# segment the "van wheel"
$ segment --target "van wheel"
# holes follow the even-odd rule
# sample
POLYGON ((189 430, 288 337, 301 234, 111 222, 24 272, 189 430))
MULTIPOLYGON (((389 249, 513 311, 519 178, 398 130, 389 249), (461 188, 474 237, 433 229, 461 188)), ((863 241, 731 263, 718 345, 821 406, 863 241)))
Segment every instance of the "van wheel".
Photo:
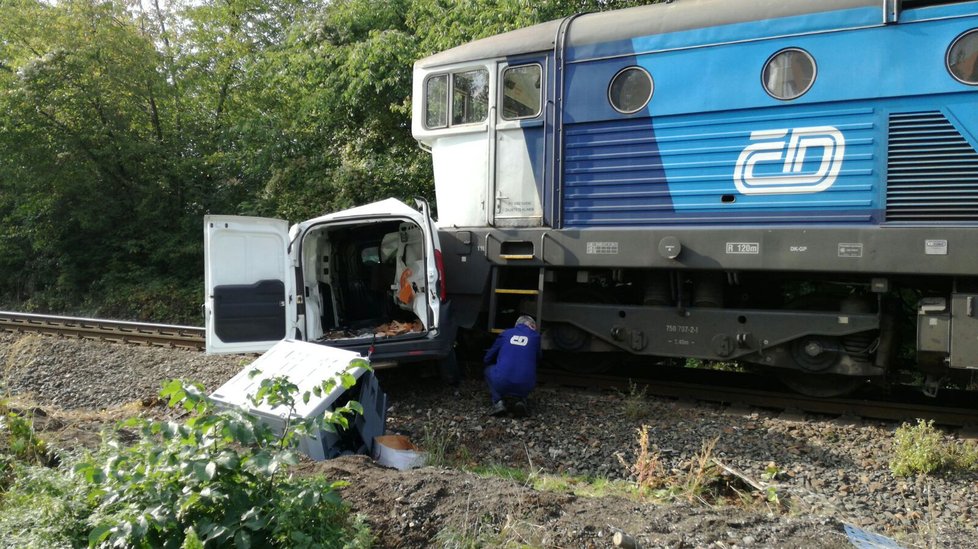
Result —
POLYGON ((443 382, 447 385, 454 387, 459 385, 461 378, 461 372, 458 363, 455 350, 453 347, 446 356, 437 361, 438 372, 443 382))

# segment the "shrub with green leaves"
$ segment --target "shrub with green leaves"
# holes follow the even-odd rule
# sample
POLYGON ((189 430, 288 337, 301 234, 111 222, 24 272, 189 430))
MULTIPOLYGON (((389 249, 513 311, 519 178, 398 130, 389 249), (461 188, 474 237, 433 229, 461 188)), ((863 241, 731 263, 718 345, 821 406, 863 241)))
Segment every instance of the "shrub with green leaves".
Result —
MULTIPOLYGON (((160 547, 350 547, 369 546, 369 534, 341 502, 336 491, 340 484, 318 477, 296 479, 289 476, 286 468, 299 462, 296 452, 299 436, 314 429, 348 425, 348 416, 360 409, 354 401, 324 417, 304 420, 288 426, 281 437, 255 417, 240 410, 218 410, 204 397, 201 387, 173 381, 160 394, 173 406, 179 406, 193 415, 185 423, 130 420, 127 427, 140 429, 140 440, 129 447, 112 440, 99 457, 75 465, 74 472, 90 484, 89 496, 95 504, 88 543, 95 546, 160 547)), ((264 380, 255 400, 294 410, 297 388, 283 378, 264 380)), ((348 389, 356 380, 346 375, 325 381, 317 391, 328 392, 340 383, 348 389)))
POLYGON ((37 436, 34 430, 32 418, 9 410, 4 406, 0 405, 0 453, 27 463, 44 465, 49 463, 53 458, 49 453, 45 442, 37 436))
POLYGON ((943 435, 933 425, 933 421, 925 421, 919 418, 916 425, 905 423, 895 431, 895 449, 893 457, 890 462, 890 467, 894 474, 900 476, 908 476, 915 473, 929 474, 951 464, 951 457, 945 444, 943 435))

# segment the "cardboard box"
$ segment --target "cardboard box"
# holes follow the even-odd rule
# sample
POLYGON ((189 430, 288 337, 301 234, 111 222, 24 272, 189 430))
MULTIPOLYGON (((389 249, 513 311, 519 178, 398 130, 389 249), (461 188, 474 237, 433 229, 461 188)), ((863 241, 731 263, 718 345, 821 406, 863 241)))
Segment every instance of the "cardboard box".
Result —
POLYGON ((383 435, 374 438, 373 459, 381 465, 401 470, 406 470, 424 466, 427 458, 426 453, 420 451, 405 435, 383 435))

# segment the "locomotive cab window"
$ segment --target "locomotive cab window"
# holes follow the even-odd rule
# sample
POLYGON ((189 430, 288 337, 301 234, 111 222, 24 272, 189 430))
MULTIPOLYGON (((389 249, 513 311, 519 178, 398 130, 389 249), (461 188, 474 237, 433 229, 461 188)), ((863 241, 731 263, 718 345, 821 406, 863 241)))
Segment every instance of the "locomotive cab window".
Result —
POLYGON ((652 97, 654 85, 651 75, 644 69, 640 67, 629 67, 620 71, 612 78, 608 91, 608 99, 613 108, 621 114, 631 114, 637 112, 645 107, 652 97))
POLYGON ((448 79, 449 75, 444 74, 431 77, 425 82, 425 126, 430 129, 443 128, 448 125, 448 79))
POLYGON ((489 73, 485 68, 452 74, 452 125, 472 124, 482 122, 486 119, 488 112, 489 73))
POLYGON ((431 76, 425 82, 424 124, 427 129, 438 129, 452 126, 481 123, 486 120, 488 113, 489 83, 489 73, 485 68, 431 76))
POLYGON ((953 77, 964 84, 973 85, 978 85, 978 29, 973 29, 961 35, 952 43, 948 50, 946 60, 947 68, 953 77))
POLYGON ((794 47, 776 52, 765 64, 762 75, 762 81, 765 91, 774 98, 781 100, 792 100, 804 95, 811 87, 815 80, 816 74, 816 65, 814 60, 808 52, 794 47))
POLYGON ((507 120, 514 120, 534 118, 541 113, 541 92, 542 70, 541 65, 534 64, 506 68, 503 72, 502 83, 502 119, 507 120))

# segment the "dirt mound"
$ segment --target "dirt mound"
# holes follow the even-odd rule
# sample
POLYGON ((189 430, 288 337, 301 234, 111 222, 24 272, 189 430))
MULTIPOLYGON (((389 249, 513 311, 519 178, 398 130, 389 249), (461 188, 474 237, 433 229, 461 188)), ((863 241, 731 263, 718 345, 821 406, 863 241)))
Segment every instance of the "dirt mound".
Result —
POLYGON ((496 477, 483 477, 456 470, 428 467, 404 472, 382 467, 363 456, 348 456, 325 462, 302 465, 303 474, 323 473, 330 479, 350 482, 341 495, 359 513, 365 515, 380 547, 470 546, 479 543, 487 547, 508 545, 544 547, 611 547, 613 533, 621 531, 633 536, 645 547, 847 547, 848 543, 839 523, 829 519, 799 518, 760 514, 735 508, 714 508, 692 505, 657 505, 638 502, 619 497, 581 497, 561 492, 539 491, 519 483, 496 477))

